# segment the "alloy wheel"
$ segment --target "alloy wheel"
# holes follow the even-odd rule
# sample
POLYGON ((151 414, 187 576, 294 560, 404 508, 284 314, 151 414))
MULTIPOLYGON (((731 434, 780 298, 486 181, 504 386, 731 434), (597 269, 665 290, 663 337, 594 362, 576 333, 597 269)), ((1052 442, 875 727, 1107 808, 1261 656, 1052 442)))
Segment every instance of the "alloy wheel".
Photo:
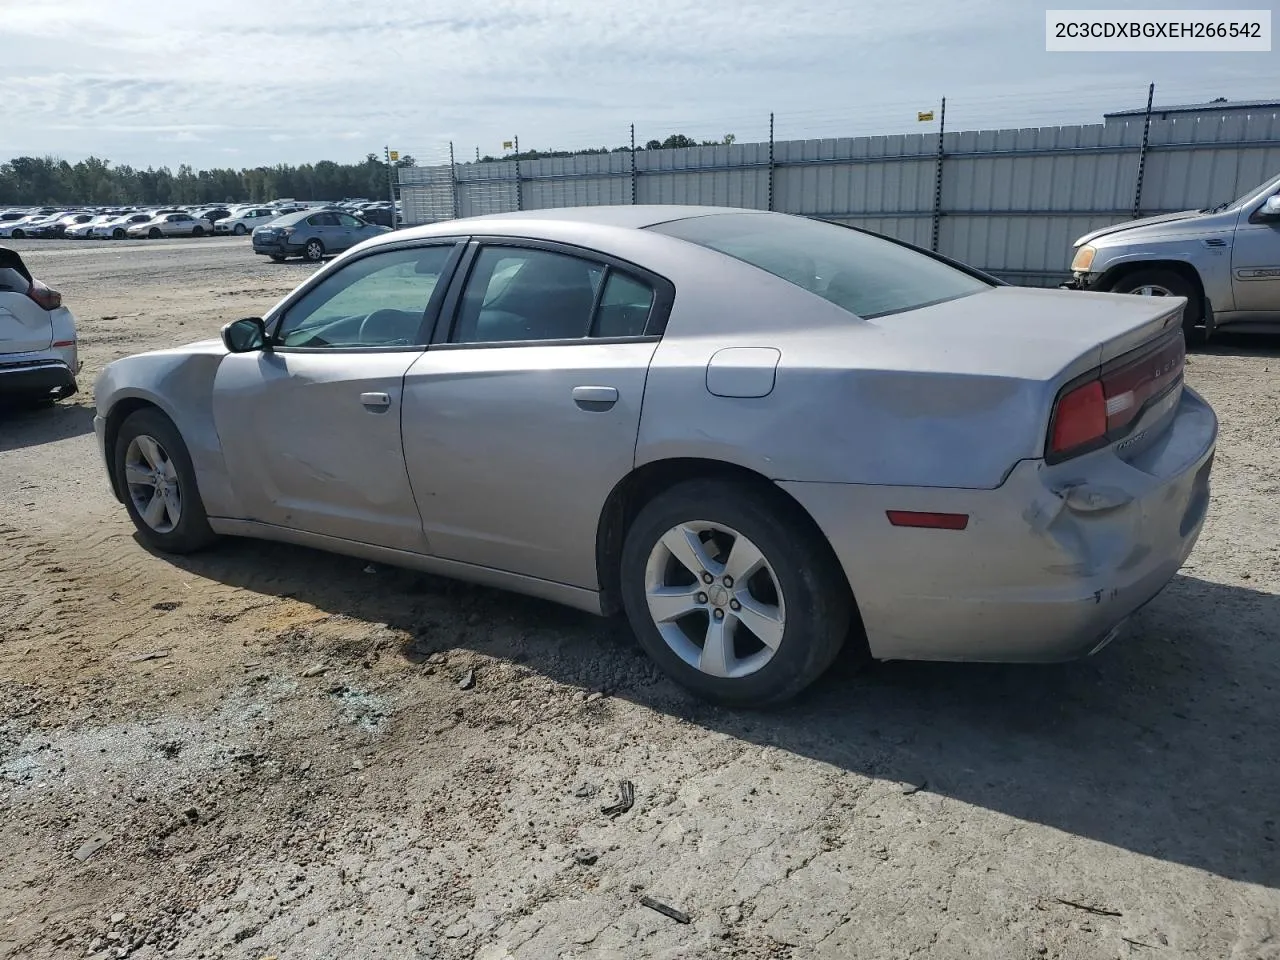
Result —
POLYGON ((1167 297, 1175 295, 1170 290, 1165 287, 1154 284, 1144 284, 1129 291, 1132 295, 1146 296, 1167 297))
POLYGON ((151 530, 161 534, 173 532, 182 518, 182 494, 176 466, 162 445, 153 437, 141 433, 130 442, 125 455, 125 480, 131 500, 138 514, 151 530))
POLYGON ((645 595, 650 615, 667 646, 687 664, 712 677, 737 678, 753 674, 771 661, 782 641, 786 623, 784 598, 775 572, 758 547, 742 534, 723 524, 692 520, 668 530, 651 549, 645 572, 645 595))

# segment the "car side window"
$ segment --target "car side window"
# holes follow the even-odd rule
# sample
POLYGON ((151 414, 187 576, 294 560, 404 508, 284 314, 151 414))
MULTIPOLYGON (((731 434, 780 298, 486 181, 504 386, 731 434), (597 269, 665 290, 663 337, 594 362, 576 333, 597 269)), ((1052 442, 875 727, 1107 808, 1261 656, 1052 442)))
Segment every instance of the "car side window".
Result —
POLYGON ((281 347, 328 348, 391 347, 417 346, 425 343, 422 329, 425 311, 454 246, 450 244, 387 251, 354 260, 329 275, 289 306, 273 334, 272 343, 281 347))
POLYGON ((308 223, 313 226, 333 226, 337 225, 337 221, 333 214, 327 213, 319 213, 308 219, 308 223))
POLYGON ((490 246, 482 247, 471 268, 451 337, 453 343, 522 342, 584 338, 589 334, 597 289, 604 275, 604 266, 573 256, 540 249, 490 246))
POLYGON ((363 226, 363 222, 352 216, 345 214, 337 214, 338 219, 343 226, 349 228, 357 228, 363 226))
POLYGON ((621 271, 610 269, 592 325, 591 336, 600 338, 640 336, 644 334, 655 299, 654 290, 648 284, 621 271))

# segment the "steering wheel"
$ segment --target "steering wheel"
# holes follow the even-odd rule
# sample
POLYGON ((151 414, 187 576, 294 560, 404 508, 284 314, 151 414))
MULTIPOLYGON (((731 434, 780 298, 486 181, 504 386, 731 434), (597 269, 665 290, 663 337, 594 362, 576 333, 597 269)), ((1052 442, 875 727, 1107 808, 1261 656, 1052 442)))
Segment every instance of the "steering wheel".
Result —
POLYGON ((358 332, 358 340, 360 344, 370 346, 395 345, 407 345, 412 341, 403 335, 406 322, 406 312, 398 310, 385 308, 371 312, 361 322, 358 332))

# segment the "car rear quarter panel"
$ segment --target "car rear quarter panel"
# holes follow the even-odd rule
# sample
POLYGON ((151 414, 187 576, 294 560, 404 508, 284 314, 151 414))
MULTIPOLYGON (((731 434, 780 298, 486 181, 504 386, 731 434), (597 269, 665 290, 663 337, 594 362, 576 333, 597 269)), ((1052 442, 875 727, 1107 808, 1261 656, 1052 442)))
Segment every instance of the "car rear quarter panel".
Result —
MULTIPOLYGON (((122 402, 140 400, 158 407, 173 421, 185 441, 199 480, 200 492, 207 513, 211 516, 238 516, 236 501, 229 482, 212 413, 212 388, 214 376, 226 351, 219 341, 208 341, 174 350, 145 353, 115 361, 104 369, 95 386, 95 399, 99 417, 109 418, 122 402)), ((105 450, 104 455, 110 459, 111 451, 105 450)))
POLYGON ((1053 383, 1028 377, 983 374, 980 350, 952 350, 900 332, 893 317, 867 322, 787 282, 732 261, 720 271, 724 275, 678 284, 672 316, 650 369, 637 448, 637 465, 670 458, 691 457, 727 461, 777 480, 986 488, 997 486, 1019 460, 1041 453, 1053 383), (730 346, 775 348, 781 355, 772 392, 756 399, 715 396, 707 388, 707 366, 715 352, 730 346))

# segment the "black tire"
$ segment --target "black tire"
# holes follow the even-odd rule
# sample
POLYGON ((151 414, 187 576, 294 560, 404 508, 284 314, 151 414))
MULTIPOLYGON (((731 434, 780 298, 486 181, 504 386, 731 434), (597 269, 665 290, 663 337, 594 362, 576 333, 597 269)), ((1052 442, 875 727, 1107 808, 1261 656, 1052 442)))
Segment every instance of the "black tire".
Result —
POLYGON ((117 436, 112 458, 112 468, 128 512, 142 540, 154 549, 167 553, 186 554, 205 548, 215 541, 216 537, 209 525, 199 492, 195 473, 187 448, 178 430, 167 416, 156 408, 137 410, 124 421, 117 436), (153 437, 168 455, 176 471, 178 488, 182 506, 178 522, 170 531, 159 532, 148 525, 141 515, 125 481, 125 465, 127 452, 134 439, 143 435, 153 437))
POLYGON ((695 480, 679 483, 644 505, 627 532, 621 558, 621 593, 626 614, 642 647, 670 678, 708 701, 736 707, 763 707, 790 700, 820 677, 838 656, 853 621, 854 602, 846 580, 832 552, 805 513, 779 493, 741 481, 695 480), (754 672, 738 678, 714 677, 689 664, 668 645, 649 611, 644 580, 651 552, 664 535, 677 526, 695 521, 723 524, 750 540, 760 551, 773 572, 786 612, 782 636, 771 659, 754 672))
POLYGON ((151 227, 148 233, 148 237, 151 239, 157 239, 162 238, 163 235, 161 230, 157 227, 151 227))
POLYGON ((310 262, 318 262, 323 259, 325 251, 323 243, 319 240, 314 238, 306 242, 303 257, 310 262))
POLYGON ((202 237, 205 232, 201 226, 195 226, 192 231, 192 237, 202 237))
POLYGON ((1188 301, 1183 318, 1184 337, 1188 343, 1196 343, 1204 338, 1203 317, 1204 312, 1202 295, 1193 282, 1177 271, 1161 267, 1151 267, 1137 270, 1121 277, 1111 288, 1112 292, 1134 294, 1146 287, 1168 292, 1164 295, 1186 297, 1188 301))
POLYGON ((235 236, 244 236, 247 232, 247 227, 242 223, 240 223, 235 225, 233 232, 235 236))
POLYGON ((11 237, 14 239, 24 239, 26 235, 22 229, 18 228, 13 230, 11 237))
POLYGON ((118 240, 126 238, 126 233, 124 229, 119 228, 115 228, 112 234, 112 238, 118 240))

